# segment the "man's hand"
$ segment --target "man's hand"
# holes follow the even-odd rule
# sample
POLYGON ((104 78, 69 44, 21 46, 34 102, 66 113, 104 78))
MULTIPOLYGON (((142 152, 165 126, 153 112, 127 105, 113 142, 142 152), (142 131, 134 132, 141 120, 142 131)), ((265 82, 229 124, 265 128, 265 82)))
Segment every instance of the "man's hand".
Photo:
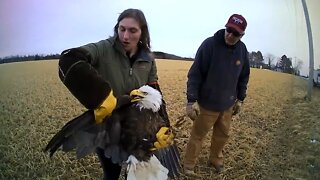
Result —
POLYGON ((94 110, 95 118, 95 122, 98 124, 102 123, 106 117, 111 115, 113 110, 114 110, 117 104, 117 99, 114 97, 113 92, 114 91, 110 91, 109 95, 107 97, 99 107, 94 110))
POLYGON ((242 101, 238 100, 237 99, 233 107, 233 111, 232 115, 235 115, 239 113, 241 109, 241 107, 243 103, 242 101))
POLYGON ((187 102, 186 111, 186 112, 189 118, 193 121, 196 119, 197 119, 198 116, 200 112, 198 103, 196 102, 189 102, 188 104, 187 102))
POLYGON ((154 144, 154 147, 149 150, 153 151, 161 148, 164 148, 168 146, 173 144, 173 140, 174 136, 171 130, 167 127, 161 127, 159 131, 157 132, 156 136, 157 140, 154 144))

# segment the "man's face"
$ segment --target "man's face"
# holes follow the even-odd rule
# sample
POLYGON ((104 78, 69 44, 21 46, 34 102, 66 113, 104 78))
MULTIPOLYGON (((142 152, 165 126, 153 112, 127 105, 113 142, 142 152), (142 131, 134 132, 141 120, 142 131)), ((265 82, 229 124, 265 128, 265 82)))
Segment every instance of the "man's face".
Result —
POLYGON ((118 33, 118 34, 120 41, 124 48, 126 52, 132 52, 136 50, 138 46, 137 46, 141 36, 141 29, 139 23, 133 18, 124 18, 119 22, 118 33))
POLYGON ((230 45, 234 45, 242 38, 244 34, 241 34, 233 28, 229 27, 228 26, 225 30, 225 34, 224 36, 226 44, 230 45))

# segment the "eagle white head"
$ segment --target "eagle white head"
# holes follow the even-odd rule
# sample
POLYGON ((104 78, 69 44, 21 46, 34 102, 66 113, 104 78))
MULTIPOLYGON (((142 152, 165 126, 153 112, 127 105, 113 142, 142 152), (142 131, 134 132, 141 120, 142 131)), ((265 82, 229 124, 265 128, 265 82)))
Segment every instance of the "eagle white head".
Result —
POLYGON ((136 90, 131 91, 130 96, 135 96, 133 102, 136 102, 136 104, 140 109, 144 108, 146 109, 150 109, 154 112, 155 112, 159 111, 160 107, 162 104, 162 97, 161 93, 157 90, 147 85, 145 85, 136 90))

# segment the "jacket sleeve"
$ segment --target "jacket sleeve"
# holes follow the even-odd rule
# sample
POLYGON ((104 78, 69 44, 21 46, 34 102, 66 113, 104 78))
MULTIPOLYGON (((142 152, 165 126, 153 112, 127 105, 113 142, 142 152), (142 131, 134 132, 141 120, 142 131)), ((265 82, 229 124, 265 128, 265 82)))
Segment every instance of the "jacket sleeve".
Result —
POLYGON ((250 72, 250 68, 248 56, 248 52, 246 50, 246 53, 244 61, 244 65, 242 70, 240 74, 237 86, 237 99, 241 100, 242 101, 246 98, 246 94, 247 86, 249 79, 250 72))
POLYGON ((198 99, 198 93, 200 89, 200 87, 206 77, 209 67, 209 59, 210 61, 212 55, 212 51, 210 50, 210 46, 207 46, 210 44, 208 39, 201 44, 196 54, 195 59, 190 69, 189 70, 187 77, 188 77, 187 86, 187 101, 190 102, 196 102, 198 99))
POLYGON ((158 80, 157 69, 156 62, 153 58, 152 63, 152 65, 150 73, 149 72, 148 82, 157 82, 158 80))
POLYGON ((60 57, 59 64, 59 77, 63 83, 69 90, 79 101, 82 104, 88 109, 94 109, 98 107, 109 94, 111 92, 111 88, 108 82, 103 79, 92 65, 95 60, 94 55, 84 48, 80 47, 63 51, 60 57))

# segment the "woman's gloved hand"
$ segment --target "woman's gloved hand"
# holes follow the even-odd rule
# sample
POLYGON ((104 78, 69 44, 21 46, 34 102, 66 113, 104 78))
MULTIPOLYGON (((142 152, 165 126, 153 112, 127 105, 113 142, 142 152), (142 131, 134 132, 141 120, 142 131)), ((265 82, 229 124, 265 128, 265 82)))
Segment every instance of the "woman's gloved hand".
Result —
POLYGON ((98 124, 102 123, 105 119, 106 117, 111 115, 113 110, 114 110, 117 104, 117 100, 115 96, 113 95, 113 91, 111 90, 109 94, 100 106, 101 107, 96 108, 94 111, 95 118, 95 122, 98 124))

